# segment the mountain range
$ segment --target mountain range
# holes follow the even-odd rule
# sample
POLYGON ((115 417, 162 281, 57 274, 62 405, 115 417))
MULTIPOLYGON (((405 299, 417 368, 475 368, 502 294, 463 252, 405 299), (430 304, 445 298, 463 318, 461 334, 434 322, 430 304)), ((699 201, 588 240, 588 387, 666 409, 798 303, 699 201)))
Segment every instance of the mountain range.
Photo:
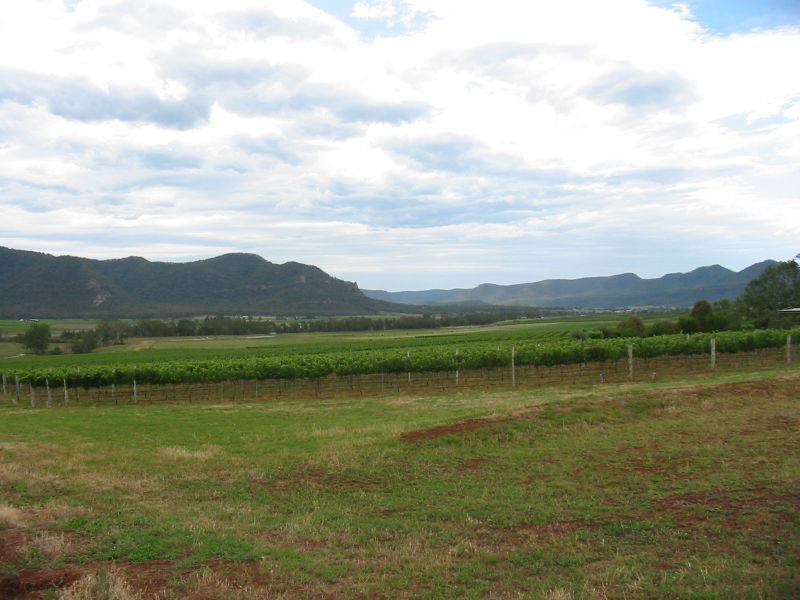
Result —
POLYGON ((376 314, 393 308, 384 302, 366 297, 355 284, 334 278, 316 267, 293 262, 274 264, 257 255, 236 253, 199 261, 183 263, 152 262, 140 257, 106 260, 97 260, 68 256, 60 256, 0 247, 0 318, 119 317, 167 317, 209 315, 309 315, 376 314))
POLYGON ((716 265, 698 268, 688 273, 674 273, 653 279, 644 279, 632 273, 611 276, 574 279, 553 279, 530 283, 511 285, 482 284, 474 288, 462 289, 390 292, 379 290, 363 290, 368 297, 390 302, 416 304, 472 304, 479 303, 514 306, 601 308, 623 308, 648 306, 669 307, 690 307, 699 299, 714 301, 725 298, 734 299, 743 291, 747 284, 776 261, 768 260, 750 266, 738 272, 716 265))
POLYGON ((130 318, 214 315, 361 315, 391 312, 432 311, 461 307, 469 310, 502 306, 580 308, 624 308, 648 306, 688 307, 701 298, 711 301, 738 296, 747 284, 775 261, 763 261, 736 273, 718 265, 698 268, 688 273, 674 273, 655 279, 643 279, 632 273, 570 280, 557 279, 514 285, 483 284, 470 289, 393 292, 359 289, 357 284, 334 278, 317 267, 294 262, 276 265, 255 254, 235 253, 187 263, 152 262, 140 257, 104 260, 46 254, 0 247, 0 318, 126 317, 130 318))

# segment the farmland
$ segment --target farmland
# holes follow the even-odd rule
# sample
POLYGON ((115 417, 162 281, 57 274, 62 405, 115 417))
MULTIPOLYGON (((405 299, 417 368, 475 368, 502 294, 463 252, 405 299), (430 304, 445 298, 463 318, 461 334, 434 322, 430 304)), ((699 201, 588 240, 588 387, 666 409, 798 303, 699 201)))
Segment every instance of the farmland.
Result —
POLYGON ((36 404, 6 396, 0 410, 0 597, 51 598, 475 597, 600 598, 795 597, 800 587, 800 447, 797 442, 800 384, 796 345, 800 331, 733 332, 632 339, 573 339, 570 332, 614 324, 589 318, 442 330, 234 337, 133 339, 90 355, 0 357, 0 371, 14 374, 32 388, 62 379, 71 385, 70 400, 45 407, 41 386, 36 404), (637 372, 628 382, 627 346, 635 345, 637 372), (721 362, 715 370, 707 357, 712 337, 721 362), (513 381, 508 368, 512 354, 519 368, 513 381), (789 333, 795 348, 784 348, 789 333))
POLYGON ((800 470, 797 439, 800 372, 796 367, 774 371, 719 373, 698 381, 416 395, 318 401, 51 409, 0 408, 0 552, 5 566, 0 578, 0 595, 34 597, 59 590, 117 597, 211 598, 308 597, 518 597, 567 598, 794 597, 799 588, 800 470))
MULTIPOLYGON (((789 345, 793 333, 795 344, 800 337, 800 330, 764 330, 707 334, 657 336, 646 338, 622 338, 579 340, 565 339, 562 333, 556 332, 556 339, 521 337, 518 331, 511 329, 471 337, 435 335, 356 341, 346 345, 339 343, 276 348, 270 353, 258 353, 240 349, 238 355, 191 360, 166 360, 165 351, 150 351, 149 356, 159 360, 131 362, 135 352, 101 355, 105 361, 99 363, 63 364, 67 359, 57 357, 51 362, 36 356, 38 368, 24 368, 25 362, 18 357, 6 359, 0 366, 3 374, 36 387, 49 386, 50 382, 63 382, 63 386, 102 387, 114 384, 180 384, 244 380, 317 379, 333 375, 344 376, 378 373, 412 373, 466 369, 488 369, 519 365, 562 365, 592 362, 618 361, 630 352, 642 357, 693 355, 717 351, 730 353, 787 346, 787 360, 791 354, 789 345)), ((171 351, 185 353, 185 349, 171 351)))
MULTIPOLYGON (((459 327, 425 330, 401 330, 333 333, 297 333, 274 336, 204 336, 161 338, 132 338, 123 344, 105 347, 90 355, 18 356, 23 351, 18 344, 0 343, 0 368, 5 366, 3 359, 14 356, 13 363, 25 367, 37 365, 59 366, 63 365, 136 363, 168 360, 244 356, 256 354, 295 353, 335 350, 341 350, 343 346, 354 349, 364 349, 468 342, 536 339, 541 341, 568 338, 571 332, 584 328, 613 327, 621 319, 612 314, 594 317, 551 318, 500 323, 482 327, 459 327)), ((60 320, 48 322, 55 333, 92 327, 94 322, 86 320, 60 320)), ((24 332, 30 324, 16 321, 0 321, 0 330, 8 335, 24 332)))

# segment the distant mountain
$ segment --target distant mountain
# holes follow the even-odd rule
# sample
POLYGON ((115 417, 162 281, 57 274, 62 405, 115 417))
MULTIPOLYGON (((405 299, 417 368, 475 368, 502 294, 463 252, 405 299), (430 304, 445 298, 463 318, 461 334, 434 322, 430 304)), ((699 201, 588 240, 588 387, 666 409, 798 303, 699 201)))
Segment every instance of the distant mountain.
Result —
POLYGON ((733 299, 741 293, 747 284, 775 261, 768 260, 753 265, 737 273, 718 265, 698 268, 688 273, 672 273, 656 279, 643 279, 632 273, 603 277, 595 277, 570 280, 557 279, 514 285, 483 284, 471 289, 465 289, 389 292, 377 290, 364 290, 365 296, 390 302, 417 304, 433 304, 482 303, 497 305, 551 307, 616 308, 643 306, 663 306, 686 307, 701 299, 714 301, 725 298, 733 299))
POLYGON ((59 256, 0 247, 0 318, 118 317, 168 317, 213 314, 238 315, 336 315, 372 314, 393 309, 391 305, 365 296, 355 284, 334 278, 316 267, 293 262, 274 264, 254 254, 228 254, 206 260, 184 263, 151 262, 138 257, 110 260, 96 260, 67 256, 59 256))

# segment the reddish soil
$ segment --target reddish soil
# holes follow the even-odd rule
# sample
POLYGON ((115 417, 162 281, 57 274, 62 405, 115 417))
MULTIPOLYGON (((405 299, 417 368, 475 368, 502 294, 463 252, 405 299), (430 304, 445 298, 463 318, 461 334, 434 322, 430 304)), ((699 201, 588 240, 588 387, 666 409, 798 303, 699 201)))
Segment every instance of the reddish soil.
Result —
POLYGON ((17 529, 0 530, 0 564, 3 568, 0 572, 0 598, 17 598, 32 599, 39 598, 48 591, 65 587, 80 579, 85 575, 109 570, 112 566, 121 572, 135 590, 152 595, 168 586, 170 579, 175 572, 173 563, 169 561, 151 561, 142 563, 108 562, 96 562, 53 568, 36 568, 26 567, 14 568, 15 564, 19 565, 25 559, 20 550, 29 547, 30 538, 24 531, 17 529))
POLYGON ((686 493, 665 498, 659 503, 659 510, 672 516, 677 523, 684 525, 696 525, 710 520, 705 517, 710 509, 713 520, 722 519, 728 527, 740 524, 752 517, 762 518, 768 515, 778 519, 796 519, 800 513, 800 482, 793 482, 791 491, 780 493, 759 487, 755 488, 736 496, 725 490, 686 493))
POLYGON ((460 434, 465 433, 493 425, 510 421, 510 418, 475 418, 427 429, 423 429, 409 432, 401 435, 401 440, 408 442, 416 442, 433 439, 452 434, 460 434))
POLYGON ((476 458, 468 459, 459 465, 458 471, 462 473, 478 473, 481 471, 483 464, 490 462, 490 459, 485 457, 478 457, 476 458))

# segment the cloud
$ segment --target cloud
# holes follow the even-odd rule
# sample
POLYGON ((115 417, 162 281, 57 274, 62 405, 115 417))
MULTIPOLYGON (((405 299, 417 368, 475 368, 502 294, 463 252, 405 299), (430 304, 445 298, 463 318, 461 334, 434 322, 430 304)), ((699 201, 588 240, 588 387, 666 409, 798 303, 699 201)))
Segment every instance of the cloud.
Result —
POLYGON ((394 27, 399 24, 408 27, 415 25, 419 26, 424 22, 427 16, 425 11, 416 6, 411 2, 405 2, 401 0, 359 0, 353 5, 352 16, 358 19, 381 21, 385 23, 390 27, 394 27))
POLYGON ((733 267, 794 254, 800 220, 797 169, 800 158, 800 85, 785 57, 800 54, 800 30, 791 23, 733 34, 708 29, 692 2, 687 11, 637 0, 602 3, 583 0, 543 3, 501 0, 491 3, 426 0, 354 2, 333 16, 329 2, 230 0, 20 3, 0 24, 0 232, 7 245, 104 257, 136 254, 154 258, 199 258, 226 251, 255 251, 274 261, 296 260, 315 264, 370 288, 468 287, 487 280, 503 283, 629 271, 652 276, 714 262, 733 267))
POLYGON ((699 99, 694 87, 690 81, 676 73, 660 73, 648 72, 629 67, 623 67, 610 72, 591 84, 586 89, 586 94, 595 101, 601 103, 619 104, 634 111, 650 112, 656 110, 679 110, 699 99))
POLYGON ((90 122, 113 120, 154 123, 162 126, 180 129, 187 129, 208 118, 209 102, 202 98, 196 97, 189 99, 177 100, 160 98, 151 91, 144 88, 112 86, 105 90, 99 89, 87 80, 76 78, 55 78, 18 71, 4 70, 0 72, 0 102, 9 100, 28 105, 43 103, 51 113, 69 119, 90 122))
POLYGON ((270 87, 255 88, 227 95, 221 100, 226 107, 239 113, 252 115, 289 114, 299 115, 319 110, 327 111, 345 123, 358 123, 383 122, 395 124, 413 121, 424 117, 430 113, 430 109, 425 103, 413 101, 402 102, 376 100, 371 99, 354 89, 336 84, 319 84, 305 82, 291 88, 281 86, 276 88, 270 87))
POLYGON ((263 37, 267 38, 275 36, 294 38, 317 38, 335 33, 333 29, 328 23, 308 18, 286 19, 271 11, 262 9, 242 11, 233 11, 220 15, 222 22, 235 31, 243 31, 258 37, 263 37))

